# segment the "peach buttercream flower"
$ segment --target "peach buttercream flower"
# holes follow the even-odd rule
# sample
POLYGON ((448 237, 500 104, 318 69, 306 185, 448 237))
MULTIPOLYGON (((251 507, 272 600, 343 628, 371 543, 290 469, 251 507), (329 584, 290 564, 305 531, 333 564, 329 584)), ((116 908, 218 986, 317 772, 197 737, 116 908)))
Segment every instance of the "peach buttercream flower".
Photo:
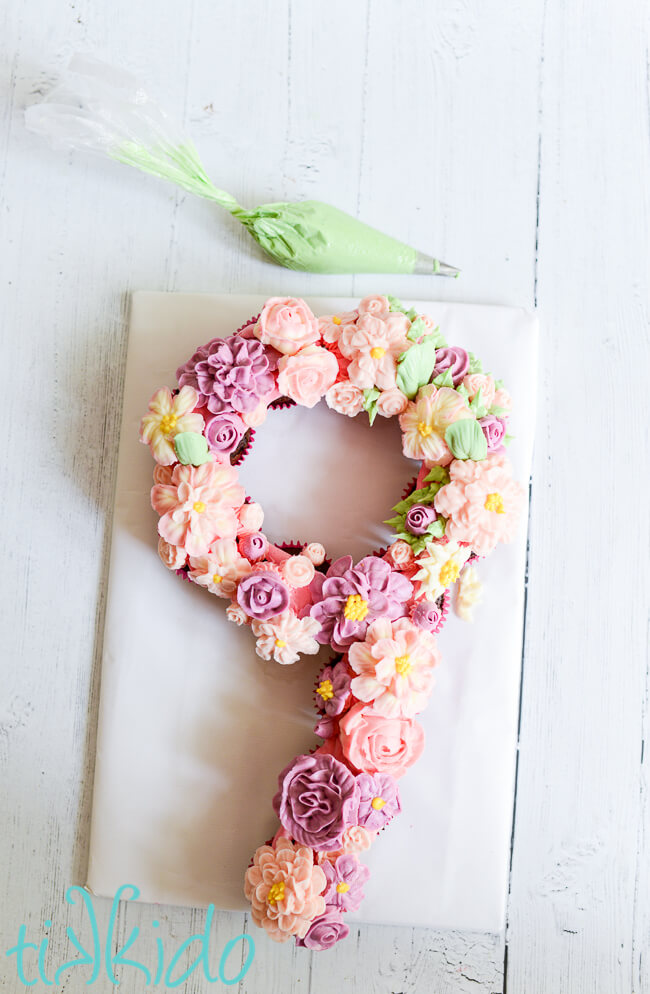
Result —
POLYGON ((164 466, 157 463, 154 468, 153 477, 154 483, 161 484, 170 484, 172 480, 173 469, 173 465, 164 466))
POLYGON ((495 391, 493 406, 501 408, 506 411, 511 411, 513 404, 512 398, 509 392, 504 388, 500 388, 495 391))
MULTIPOLYGON (((269 400, 263 397, 252 410, 247 412, 241 412, 240 416, 247 428, 255 428, 260 426, 265 421, 268 414, 268 406, 269 400)), ((271 395, 270 399, 274 399, 271 395)))
POLYGON ((314 636, 320 628, 319 623, 308 616, 300 619, 291 610, 287 610, 265 621, 252 620, 252 630, 257 639, 256 653, 265 660, 273 659, 283 665, 292 664, 298 661, 300 654, 315 654, 320 647, 314 636))
POLYGON ((302 555, 307 557, 312 562, 314 566, 318 566, 322 564, 326 557, 326 552, 324 546, 319 543, 310 543, 302 549, 302 555))
POLYGON ((264 519, 264 513, 263 509, 259 503, 251 501, 242 505, 237 512, 237 516, 241 532, 254 532, 259 531, 262 527, 264 519))
POLYGON ((471 401, 481 390, 481 401, 485 407, 489 409, 493 405, 495 396, 495 385, 493 377, 490 375, 475 373, 464 376, 463 385, 467 390, 471 401))
POLYGON ((424 730, 413 718, 398 717, 387 718, 379 714, 369 705, 359 703, 351 708, 340 720, 339 732, 342 751, 349 763, 360 772, 371 773, 387 773, 397 780, 417 761, 424 748, 424 730))
POLYGON ((160 388, 152 397, 149 403, 149 412, 141 419, 140 430, 140 440, 149 446, 156 462, 166 466, 178 462, 173 441, 176 435, 182 432, 202 433, 204 426, 204 420, 201 414, 191 413, 198 404, 198 393, 192 386, 184 386, 174 398, 167 387, 160 388))
POLYGON ((340 856, 346 854, 356 854, 369 850, 378 832, 369 830, 362 826, 357 825, 346 828, 343 834, 341 847, 336 850, 328 852, 319 852, 317 858, 319 863, 326 861, 334 862, 340 856))
POLYGON ((290 398, 301 406, 312 408, 319 402, 336 380, 338 373, 338 364, 334 355, 325 348, 315 345, 309 345, 294 354, 282 357, 278 363, 278 388, 281 394, 290 398))
POLYGON ((213 463, 206 463, 198 467, 177 464, 174 469, 171 484, 156 484, 151 490, 151 504, 159 515, 158 532, 168 542, 186 550, 190 556, 206 556, 212 543, 221 538, 235 538, 238 523, 235 511, 241 506, 244 498, 244 490, 238 483, 237 473, 232 467, 213 463))
POLYGON ((359 304, 358 309, 359 314, 369 314, 374 317, 384 320, 388 318, 390 313, 390 305, 387 297, 380 295, 371 295, 362 299, 359 304))
POLYGON ((425 708, 433 685, 433 670, 441 659, 433 636, 404 618, 391 622, 386 619, 379 619, 370 625, 366 634, 365 641, 353 643, 349 650, 349 665, 357 675, 350 684, 353 696, 367 703, 371 702, 375 712, 388 718, 397 716, 412 717, 425 708))
POLYGON ((412 547, 406 541, 398 539, 389 546, 384 558, 397 569, 401 571, 406 570, 414 566, 415 558, 412 547))
POLYGON ((313 563, 307 556, 301 555, 292 555, 282 563, 281 572, 284 578, 289 585, 295 588, 302 588, 308 586, 314 578, 315 568, 313 563))
POLYGON ((325 395, 325 399, 328 406, 337 413, 350 417, 354 417, 363 410, 363 403, 364 397, 362 389, 346 379, 338 382, 329 388, 325 395))
POLYGON ((302 299, 273 297, 267 300, 252 333, 264 344, 269 345, 285 355, 293 355, 303 348, 318 341, 320 337, 318 321, 306 303, 302 299))
POLYGON ((329 344, 334 344, 338 343, 341 333, 346 326, 355 324, 358 315, 358 310, 340 313, 336 315, 330 315, 319 318, 319 328, 323 341, 329 344))
POLYGON ((324 871, 314 863, 313 851, 308 847, 299 846, 281 835, 273 844, 259 847, 254 854, 252 866, 248 868, 245 875, 244 892, 252 907, 252 917, 255 924, 265 929, 271 939, 277 942, 287 941, 291 936, 304 937, 312 920, 325 912, 325 902, 322 895, 327 883, 324 871))
POLYGON ((351 382, 363 389, 375 387, 385 390, 395 387, 398 356, 410 346, 406 336, 409 325, 408 319, 402 314, 393 313, 385 320, 366 314, 360 316, 355 326, 346 327, 339 340, 339 349, 344 356, 351 360, 348 369, 348 376, 351 382))
POLYGON ((453 457, 445 441, 445 433, 448 427, 456 421, 474 417, 463 398, 455 389, 444 387, 439 389, 430 384, 421 388, 414 402, 409 403, 408 408, 398 419, 403 433, 403 452, 409 458, 423 460, 429 465, 447 465, 453 457))
POLYGON ((244 610, 237 604, 233 602, 226 610, 227 619, 238 626, 241 626, 248 622, 248 616, 244 610))
POLYGON ((431 541, 426 543, 425 550, 416 560, 416 564, 419 568, 413 579, 420 585, 416 596, 423 596, 432 602, 437 598, 458 579, 460 572, 471 553, 471 548, 467 546, 461 546, 454 540, 446 541, 431 541))
POLYGON ((211 547, 207 555, 198 557, 190 557, 190 566, 189 575, 197 584, 206 588, 209 592, 221 597, 230 598, 234 594, 238 581, 251 572, 251 565, 249 561, 240 555, 236 542, 232 539, 222 539, 215 542, 211 547))
POLYGON ((436 510, 448 518, 445 535, 460 542, 467 542, 478 555, 486 555, 492 551, 498 542, 510 542, 514 536, 524 497, 524 489, 512 477, 512 468, 503 453, 493 452, 484 461, 454 460, 449 467, 450 482, 439 490, 434 502, 436 510))
POLYGON ((391 418, 404 412, 408 405, 408 398, 396 387, 381 392, 377 400, 377 413, 386 418, 391 418))
POLYGON ((181 568, 185 565, 187 558, 187 554, 185 550, 167 542, 161 537, 158 542, 158 553, 161 560, 170 570, 177 570, 181 568))

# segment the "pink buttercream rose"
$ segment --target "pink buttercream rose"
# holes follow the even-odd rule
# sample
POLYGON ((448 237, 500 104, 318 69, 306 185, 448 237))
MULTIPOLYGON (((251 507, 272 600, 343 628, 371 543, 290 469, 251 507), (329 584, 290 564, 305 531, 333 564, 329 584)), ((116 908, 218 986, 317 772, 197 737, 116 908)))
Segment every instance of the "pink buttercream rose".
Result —
POLYGON ((350 764, 361 773, 387 773, 396 779, 404 775, 420 756, 424 747, 424 730, 413 718, 397 717, 389 718, 379 715, 370 706, 360 703, 350 709, 341 719, 339 729, 342 752, 350 764))
POLYGON ((495 393, 492 407, 493 406, 501 408, 507 411, 511 411, 513 404, 511 396, 505 388, 499 388, 495 393))
POLYGON ((323 545, 319 543, 310 543, 302 549, 302 555, 308 558, 312 562, 314 566, 319 566, 324 562, 326 555, 325 549, 323 545))
POLYGON ((284 578, 289 585, 296 588, 302 588, 308 586, 314 578, 315 569, 314 565, 309 558, 303 555, 292 555, 282 563, 281 571, 284 578))
POLYGON ((284 356, 278 361, 278 387, 282 395, 289 397, 301 406, 312 408, 318 403, 335 381, 338 374, 338 364, 334 355, 325 348, 315 345, 309 345, 295 354, 284 356))
POLYGON ((484 406, 489 409, 494 404, 495 390, 495 384, 492 376, 478 373, 476 373, 465 376, 462 382, 468 392, 470 400, 474 398, 480 389, 481 391, 481 400, 484 406))
POLYGON ((302 299, 273 297, 266 301, 254 330, 255 336, 264 344, 268 344, 285 355, 292 355, 320 339, 319 323, 310 309, 302 299))
POLYGON ((369 314, 380 319, 385 320, 390 315, 390 305, 388 300, 385 296, 379 295, 371 295, 362 299, 358 308, 359 314, 369 314))
POLYGON ((164 565, 173 570, 177 570, 181 568, 185 565, 187 558, 187 554, 185 550, 166 542, 163 538, 159 538, 158 545, 158 550, 159 556, 164 565))
POLYGON ((331 409, 340 414, 350 417, 354 417, 362 411, 364 395, 362 389, 353 384, 348 380, 343 380, 336 383, 329 388, 325 396, 326 402, 331 409))
POLYGON ((396 416, 404 412, 408 404, 408 398, 396 387, 381 392, 377 400, 377 413, 384 417, 389 418, 396 416))
POLYGON ((388 549, 384 557, 395 569, 402 570, 412 568, 415 562, 415 558, 412 547, 405 541, 400 539, 395 541, 388 549))
POLYGON ((252 501, 241 506, 237 513, 241 532, 252 532, 259 531, 263 525, 264 517, 264 512, 260 504, 252 501))

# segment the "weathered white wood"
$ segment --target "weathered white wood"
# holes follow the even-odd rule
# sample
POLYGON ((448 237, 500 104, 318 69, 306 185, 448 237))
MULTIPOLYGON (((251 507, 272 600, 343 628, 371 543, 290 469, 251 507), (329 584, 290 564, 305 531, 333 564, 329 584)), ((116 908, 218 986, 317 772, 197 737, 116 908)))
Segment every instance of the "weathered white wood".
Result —
MULTIPOLYGON (((492 937, 364 927, 334 954, 320 956, 258 940, 255 963, 240 989, 247 992, 500 992, 638 992, 650 990, 650 869, 647 735, 647 516, 643 514, 648 308, 648 122, 646 9, 639 0, 578 6, 554 0, 509 4, 501 0, 417 0, 314 3, 192 0, 187 4, 6 1, 0 14, 0 326, 4 379, 4 567, 0 581, 1 658, 0 751, 5 789, 0 810, 0 977, 8 991, 18 989, 12 964, 3 955, 23 921, 33 942, 50 933, 53 965, 69 957, 66 924, 85 935, 82 909, 64 904, 64 888, 84 875, 98 685, 95 651, 101 632, 108 510, 111 505, 125 338, 125 294, 133 288, 308 293, 391 292, 531 306, 537 296, 546 333, 531 533, 531 562, 516 826, 505 976, 503 940, 492 937), (52 152, 22 129, 22 110, 80 48, 144 72, 173 109, 186 116, 214 178, 246 203, 310 196, 330 201, 464 268, 462 280, 313 277, 278 270, 253 250, 247 235, 210 206, 110 163, 52 152)), ((119 914, 115 949, 139 925, 138 956, 156 962, 152 908, 127 906, 119 914)), ((169 952, 203 926, 205 913, 161 907, 157 918, 169 952)), ((244 916, 217 914, 211 949, 217 950, 246 927, 244 916)), ((145 991, 144 975, 125 973, 129 991, 145 991)), ((213 989, 195 973, 183 989, 194 992, 213 989)), ((101 927, 107 927, 109 907, 96 904, 101 927)), ((77 972, 66 989, 82 989, 77 972)), ((113 989, 104 977, 94 989, 113 989)))
POLYGON ((621 992, 648 990, 649 921, 647 758, 642 742, 647 733, 647 608, 648 604, 647 421, 649 222, 648 174, 647 7, 630 0, 615 10, 605 2, 590 3, 587 14, 570 4, 548 0, 540 59, 540 181, 537 297, 547 335, 542 349, 543 401, 534 475, 530 544, 530 573, 516 827, 508 937, 508 989, 534 994, 551 990, 621 992))

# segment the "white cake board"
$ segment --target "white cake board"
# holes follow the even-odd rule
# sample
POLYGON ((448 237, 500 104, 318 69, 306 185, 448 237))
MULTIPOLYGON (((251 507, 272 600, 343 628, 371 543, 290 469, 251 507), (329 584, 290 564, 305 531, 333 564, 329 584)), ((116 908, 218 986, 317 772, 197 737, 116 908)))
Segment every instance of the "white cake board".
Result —
MULTIPOLYGON (((241 882, 253 851, 276 831, 271 804, 279 772, 293 756, 314 747, 312 693, 319 662, 313 657, 287 668, 256 657, 252 633, 226 622, 224 602, 167 571, 157 557, 156 517, 148 501, 154 460, 138 439, 138 424, 153 391, 162 384, 175 385, 175 369, 201 343, 234 330, 262 307, 263 297, 144 293, 133 295, 118 469, 103 660, 88 886, 95 894, 112 896, 121 884, 137 884, 145 901, 238 910, 247 909, 241 882)), ((403 811, 363 857, 372 871, 364 903, 348 921, 499 931, 504 922, 513 800, 526 558, 526 506, 515 543, 501 547, 479 567, 486 591, 472 626, 451 615, 439 640, 443 659, 429 707, 420 718, 427 734, 424 755, 400 782, 403 811)), ((266 509, 265 531, 272 540, 322 541, 333 558, 348 552, 356 558, 386 543, 391 534, 381 523, 418 467, 401 455, 398 424, 379 417, 371 430, 364 415, 348 420, 320 404, 312 411, 285 409, 270 415, 240 473, 245 487, 266 509)), ((537 320, 519 309, 409 300, 419 310, 432 315, 449 341, 478 353, 487 369, 504 379, 515 400, 510 453, 517 476, 527 489, 532 454, 536 385, 537 320)), ((352 308, 356 302, 346 298, 307 298, 316 315, 352 308)))

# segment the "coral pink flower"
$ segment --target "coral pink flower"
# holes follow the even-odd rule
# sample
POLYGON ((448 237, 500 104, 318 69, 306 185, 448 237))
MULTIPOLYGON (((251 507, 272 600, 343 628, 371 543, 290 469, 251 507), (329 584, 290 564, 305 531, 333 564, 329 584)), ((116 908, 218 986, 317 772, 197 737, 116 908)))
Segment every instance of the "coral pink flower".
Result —
POLYGON ((337 344, 344 328, 349 325, 354 325, 358 316, 358 311, 354 311, 341 313, 336 315, 327 316, 319 318, 319 329, 324 342, 331 344, 337 344))
POLYGON ((471 401, 481 390, 481 400, 484 406, 489 409, 493 405, 495 396, 495 383, 492 376, 478 373, 474 373, 465 376, 462 382, 468 392, 471 401))
POLYGON ((511 466, 503 454, 496 451, 480 462, 469 460, 455 460, 449 465, 450 483, 440 489, 434 500, 436 510, 448 518, 445 533, 447 538, 469 544, 477 554, 484 556, 491 552, 498 542, 508 542, 512 540, 516 529, 524 495, 523 488, 513 479, 511 466))
POLYGON ((343 380, 334 384, 326 393, 325 398, 327 404, 331 409, 340 414, 350 417, 354 417, 362 411, 363 407, 363 391, 357 386, 353 384, 348 380, 343 380))
POLYGON ((293 355, 304 347, 317 342, 320 338, 319 323, 303 299, 274 297, 267 300, 252 333, 264 344, 269 345, 285 355, 293 355))
POLYGON ((151 491, 152 506, 161 517, 158 526, 159 534, 169 543, 185 549, 190 556, 202 556, 208 553, 211 545, 218 539, 236 537, 238 521, 235 511, 242 505, 245 494, 243 488, 238 484, 236 471, 230 466, 211 463, 206 463, 198 467, 178 464, 174 469, 171 484, 156 484, 151 491))
POLYGON ((429 465, 447 465, 453 458, 445 440, 445 433, 447 428, 456 421, 474 417, 464 399, 456 390, 445 387, 438 389, 431 384, 421 388, 415 400, 399 418, 403 434, 403 451, 406 456, 413 459, 423 460, 429 465))
POLYGON ((282 836, 274 840, 273 846, 266 845, 259 847, 255 853, 252 866, 248 868, 245 875, 244 892, 252 907, 252 917, 255 924, 265 929, 272 940, 285 943, 291 936, 304 937, 312 920, 325 912, 325 903, 322 893, 328 883, 322 867, 314 865, 314 854, 310 848, 299 846, 282 836))
POLYGON ((198 585, 206 587, 210 592, 220 597, 229 598, 233 595, 238 581, 251 572, 251 565, 249 561, 240 555, 235 539, 220 539, 213 543, 208 554, 204 556, 190 558, 190 566, 189 575, 198 585))
POLYGON ((343 754, 354 769, 367 773, 387 773, 397 780, 419 759, 424 747, 424 730, 413 718, 387 718, 379 714, 370 706, 360 703, 351 708, 340 720, 339 733, 343 754))
POLYGON ((377 400, 377 413, 386 418, 391 418, 404 412, 408 405, 408 398, 396 387, 391 389, 382 391, 377 400))
POLYGON ((366 296, 360 301, 358 309, 360 315, 367 314, 385 321, 390 316, 390 305, 387 297, 380 295, 366 296))
POLYGON ((315 345, 309 345, 295 354, 282 357, 278 363, 278 388, 281 395, 289 397, 301 406, 312 408, 317 404, 336 380, 339 370, 335 356, 325 348, 315 345))
POLYGON ((153 456, 157 463, 167 466, 177 461, 173 440, 178 433, 185 432, 202 433, 204 426, 204 420, 200 413, 191 413, 198 404, 198 393, 192 386, 184 386, 176 396, 172 397, 171 391, 166 387, 161 388, 154 394, 149 403, 149 412, 142 418, 140 428, 140 441, 149 445, 153 456))
POLYGON ((352 694, 361 701, 371 702, 375 712, 386 717, 412 717, 425 708, 433 685, 433 670, 441 659, 433 636, 404 618, 391 623, 386 619, 378 619, 369 626, 364 642, 353 643, 349 650, 349 664, 357 675, 351 682, 352 694))
POLYGON ((501 408, 506 411, 511 411, 513 404, 511 396, 505 388, 499 388, 495 393, 493 402, 494 406, 501 408))
POLYGON ((406 335, 409 325, 408 319, 402 314, 393 313, 385 321, 366 313, 360 316, 355 326, 349 326, 345 328, 339 340, 339 348, 342 354, 351 360, 348 370, 348 376, 352 383, 363 389, 376 386, 383 390, 394 388, 396 383, 397 358, 410 346, 406 335))

